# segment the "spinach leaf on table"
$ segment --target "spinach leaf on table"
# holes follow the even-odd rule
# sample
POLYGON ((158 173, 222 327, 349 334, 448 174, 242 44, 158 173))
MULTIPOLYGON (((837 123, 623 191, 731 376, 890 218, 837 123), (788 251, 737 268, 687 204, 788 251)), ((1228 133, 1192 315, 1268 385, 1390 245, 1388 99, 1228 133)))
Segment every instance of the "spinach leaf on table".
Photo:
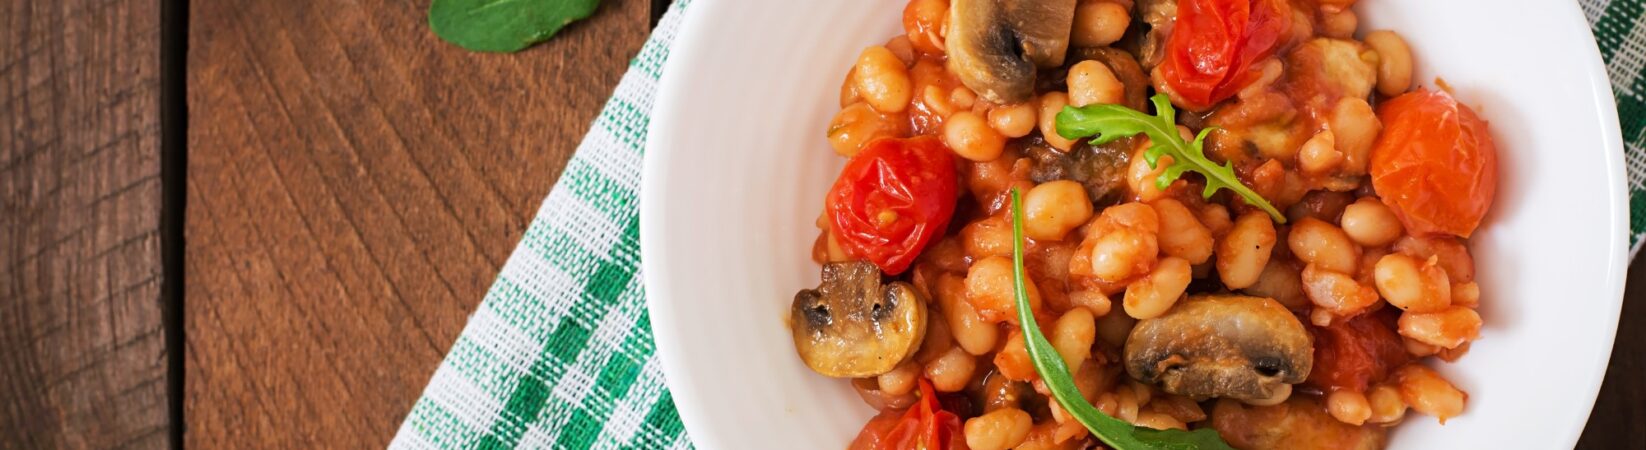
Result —
POLYGON ((449 42, 469 50, 488 52, 515 52, 552 37, 567 24, 590 16, 597 8, 600 0, 433 0, 429 10, 429 23, 436 35, 449 42))

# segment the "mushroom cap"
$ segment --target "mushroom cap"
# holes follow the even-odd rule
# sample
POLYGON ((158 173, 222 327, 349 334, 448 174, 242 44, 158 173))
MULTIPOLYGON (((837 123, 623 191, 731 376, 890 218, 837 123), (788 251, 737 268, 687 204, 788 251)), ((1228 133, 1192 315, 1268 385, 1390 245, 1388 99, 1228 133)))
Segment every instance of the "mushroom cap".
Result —
POLYGON ((1313 352, 1311 340, 1302 323, 1281 304, 1271 299, 1236 295, 1197 295, 1179 303, 1163 316, 1140 321, 1132 331, 1125 347, 1126 369, 1133 377, 1144 382, 1157 383, 1167 392, 1199 399, 1218 397, 1252 400, 1271 398, 1278 388, 1304 381, 1312 368, 1313 352))
POLYGON ((803 289, 796 294, 791 309, 791 329, 797 353, 810 368, 824 376, 857 378, 875 376, 888 372, 918 350, 925 333, 927 311, 925 299, 909 284, 901 282, 882 284, 880 269, 874 264, 864 261, 825 264, 821 284, 817 289, 803 289))
POLYGON ((1034 95, 1036 69, 1061 66, 1067 50, 1077 0, 953 0, 950 7, 949 28, 945 44, 949 58, 949 69, 969 88, 988 101, 1004 104, 1022 103, 1034 95))

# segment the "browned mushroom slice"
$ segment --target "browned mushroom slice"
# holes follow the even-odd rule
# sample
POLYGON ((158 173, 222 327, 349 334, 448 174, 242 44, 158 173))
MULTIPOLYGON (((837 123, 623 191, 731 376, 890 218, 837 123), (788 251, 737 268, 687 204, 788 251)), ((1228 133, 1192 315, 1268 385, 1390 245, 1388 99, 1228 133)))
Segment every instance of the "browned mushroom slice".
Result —
POLYGON ((1066 53, 1077 0, 953 0, 950 7, 949 30, 945 42, 949 58, 949 69, 969 88, 988 101, 1004 104, 1019 103, 1029 100, 1034 93, 1034 81, 1037 69, 1061 66, 1066 53))
POLYGON ((1252 450, 1286 449, 1291 450, 1313 450, 1318 449, 1367 450, 1384 448, 1388 434, 1384 427, 1372 424, 1357 426, 1344 423, 1332 417, 1321 402, 1308 395, 1295 395, 1285 402, 1270 406, 1249 406, 1233 400, 1219 400, 1211 413, 1211 426, 1233 447, 1252 450))
POLYGON ((1138 0, 1134 16, 1142 19, 1149 27, 1137 49, 1140 62, 1145 71, 1151 70, 1164 61, 1166 43, 1172 33, 1176 20, 1177 0, 1138 0))
POLYGON ((882 284, 880 269, 874 264, 863 261, 825 264, 822 273, 822 283, 818 288, 801 290, 796 294, 791 310, 791 329, 795 346, 802 360, 815 371, 825 376, 857 378, 875 376, 888 372, 919 349, 926 327, 926 303, 910 284, 899 282, 882 284))
POLYGON ((1120 203, 1130 194, 1126 181, 1126 172, 1129 166, 1132 149, 1136 142, 1135 138, 1123 138, 1101 145, 1092 145, 1086 141, 1079 142, 1068 152, 1058 150, 1048 144, 1039 135, 1032 135, 1025 138, 1014 140, 1007 145, 1014 146, 1031 161, 1030 178, 1038 184, 1058 180, 1071 180, 1082 184, 1092 202, 1101 207, 1120 203))
POLYGON ((1163 316, 1138 322, 1127 340, 1125 354, 1127 371, 1135 378, 1145 382, 1159 383, 1166 392, 1197 398, 1219 397, 1252 400, 1273 398, 1279 391, 1306 379, 1312 367, 1313 348, 1309 336, 1301 323, 1283 306, 1272 299, 1231 295, 1200 295, 1179 303, 1163 316))

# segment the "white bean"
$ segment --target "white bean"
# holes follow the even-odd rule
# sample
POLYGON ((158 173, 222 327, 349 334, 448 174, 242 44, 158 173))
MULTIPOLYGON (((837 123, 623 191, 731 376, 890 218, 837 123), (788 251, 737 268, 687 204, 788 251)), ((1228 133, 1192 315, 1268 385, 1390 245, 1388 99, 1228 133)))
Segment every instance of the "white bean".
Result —
POLYGON ((1229 231, 1218 244, 1216 265, 1221 279, 1229 289, 1243 289, 1256 283, 1268 264, 1274 247, 1277 242, 1277 234, 1273 223, 1267 214, 1260 212, 1250 212, 1240 216, 1229 231))

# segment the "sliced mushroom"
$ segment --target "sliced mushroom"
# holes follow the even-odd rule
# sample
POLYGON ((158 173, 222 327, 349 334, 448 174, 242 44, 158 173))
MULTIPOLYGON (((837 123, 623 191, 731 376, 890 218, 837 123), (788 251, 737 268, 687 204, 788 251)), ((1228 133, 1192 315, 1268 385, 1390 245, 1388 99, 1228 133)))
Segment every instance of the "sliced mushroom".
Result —
POLYGON ((1082 184, 1091 200, 1099 207, 1120 203, 1130 193, 1126 184, 1126 172, 1129 166, 1131 151, 1136 141, 1132 138, 1124 138, 1098 146, 1083 141, 1067 152, 1056 150, 1037 135, 1013 141, 1010 145, 1020 146, 1020 152, 1031 160, 1030 178, 1038 184, 1058 180, 1071 180, 1082 184))
POLYGON ((803 289, 796 294, 791 310, 791 329, 795 346, 802 360, 816 372, 829 377, 857 378, 875 376, 888 372, 919 349, 926 327, 926 301, 911 285, 901 282, 882 284, 880 269, 874 264, 863 261, 828 263, 822 269, 822 284, 816 289, 803 289))
POLYGON ((1280 449, 1299 450, 1332 449, 1337 450, 1367 450, 1384 448, 1387 441, 1387 427, 1371 424, 1356 426, 1344 423, 1332 417, 1320 400, 1308 395, 1296 395, 1284 402, 1268 406, 1249 406, 1233 400, 1221 400, 1216 403, 1211 414, 1211 425, 1227 443, 1236 448, 1258 450, 1280 449))
POLYGON ((1312 368, 1313 350, 1310 338, 1300 321, 1278 302, 1266 298, 1230 295, 1197 295, 1179 303, 1163 316, 1138 322, 1129 337, 1125 349, 1126 368, 1133 377, 1144 382, 1159 383, 1166 392, 1200 399, 1218 397, 1253 400, 1271 398, 1278 390, 1305 380, 1312 368))
POLYGON ((1172 32, 1176 22, 1177 0, 1138 0, 1134 17, 1140 17, 1149 27, 1137 50, 1141 64, 1146 71, 1152 69, 1164 61, 1166 43, 1172 32))
POLYGON ((1077 0, 953 0, 950 7, 949 28, 946 40, 949 68, 965 85, 986 100, 1002 104, 1022 103, 1033 96, 1037 69, 1061 66, 1067 50, 1077 0))

